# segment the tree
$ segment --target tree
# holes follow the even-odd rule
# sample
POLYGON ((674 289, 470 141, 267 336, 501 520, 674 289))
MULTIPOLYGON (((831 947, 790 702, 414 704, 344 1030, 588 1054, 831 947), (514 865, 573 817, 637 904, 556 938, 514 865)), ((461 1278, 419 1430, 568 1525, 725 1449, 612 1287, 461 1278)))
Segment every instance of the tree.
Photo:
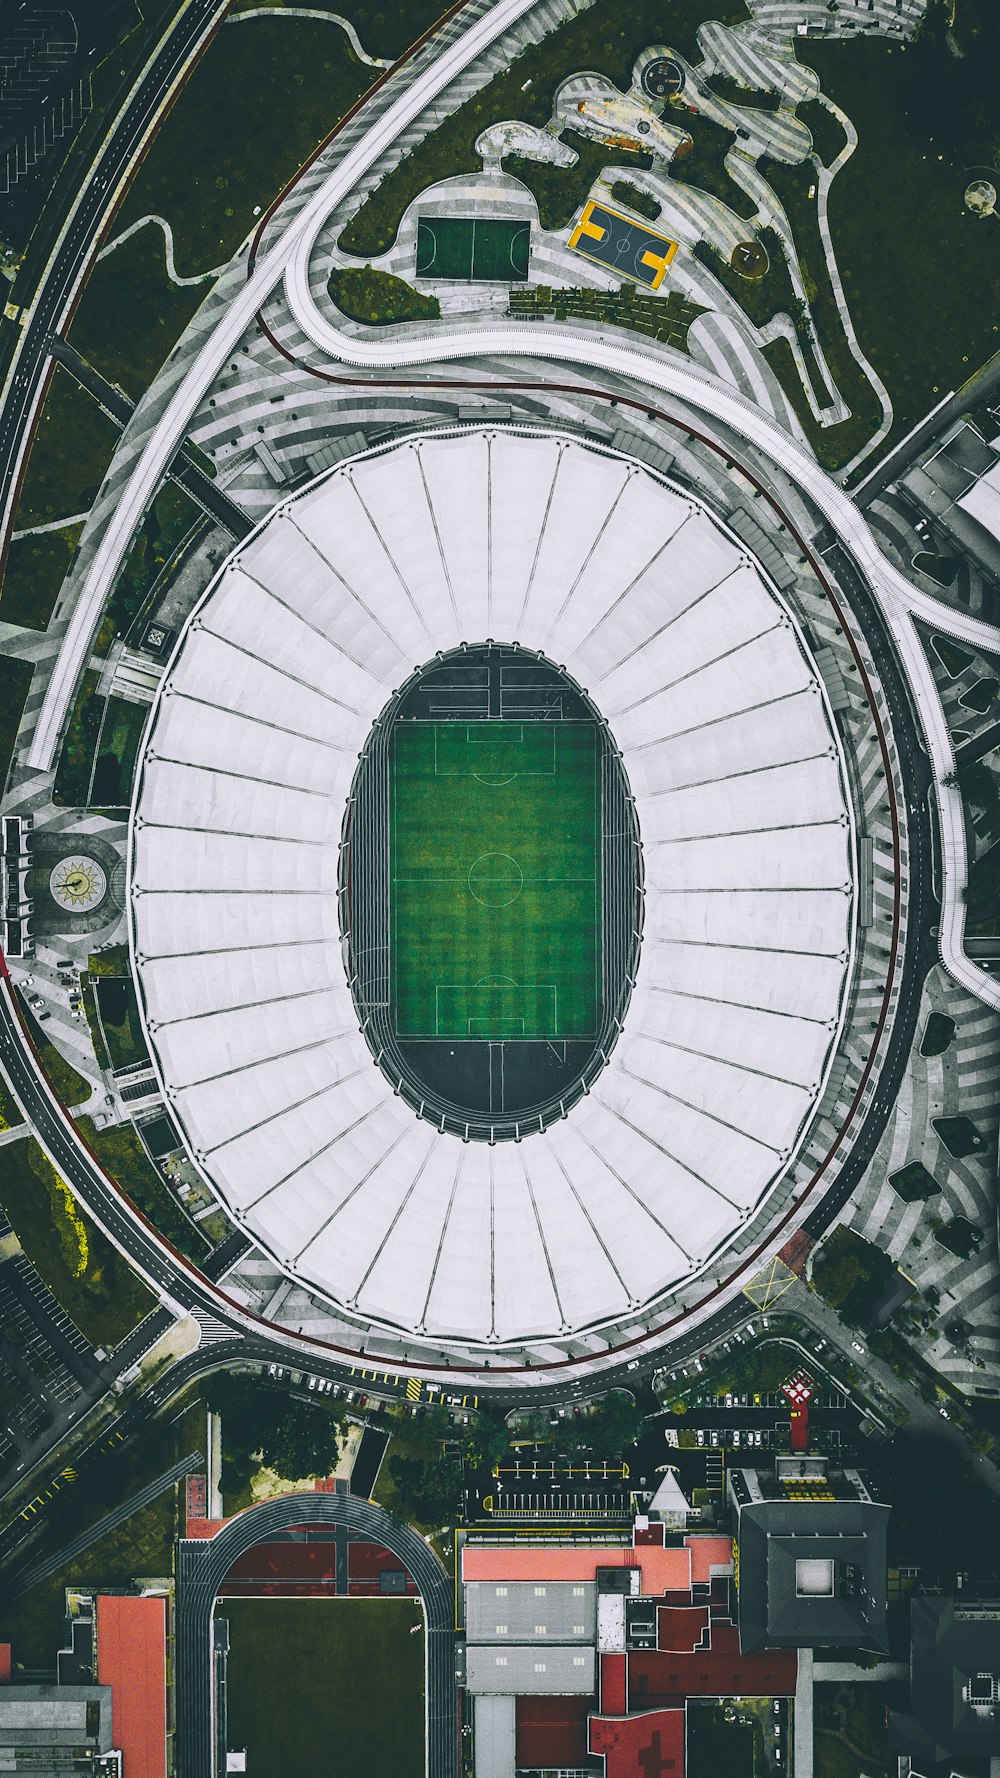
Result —
POLYGON ((436 1403, 409 1413, 405 1404, 399 1403, 390 1410, 393 1444, 396 1450, 411 1456, 429 1459, 438 1455, 442 1442, 451 1435, 452 1427, 448 1411, 443 1403, 436 1403))
POLYGON ((464 1458, 471 1466, 491 1469, 497 1464, 508 1448, 510 1441, 510 1433, 502 1416, 491 1410, 477 1412, 469 1426, 464 1445, 464 1458))
POLYGON ((455 1456, 445 1455, 433 1462, 391 1453, 387 1460, 387 1467, 394 1494, 393 1509, 400 1517, 423 1526, 435 1526, 453 1521, 462 1502, 463 1472, 461 1461, 455 1456))
POLYGON ((307 1477, 328 1475, 335 1466, 339 1455, 345 1406, 337 1400, 313 1404, 291 1399, 273 1434, 260 1446, 265 1462, 282 1478, 292 1480, 307 1477))
POLYGON ((617 1455, 638 1438, 642 1423, 641 1413, 632 1398, 620 1392, 614 1392, 603 1397, 594 1412, 579 1421, 573 1421, 568 1428, 565 1442, 569 1448, 588 1450, 602 1456, 617 1455))

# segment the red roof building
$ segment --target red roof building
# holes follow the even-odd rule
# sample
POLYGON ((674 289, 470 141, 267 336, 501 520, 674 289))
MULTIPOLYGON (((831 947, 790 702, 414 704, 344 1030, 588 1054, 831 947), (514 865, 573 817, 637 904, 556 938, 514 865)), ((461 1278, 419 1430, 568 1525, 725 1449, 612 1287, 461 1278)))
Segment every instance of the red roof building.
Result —
POLYGON ((663 1526, 639 1522, 630 1547, 574 1544, 466 1543, 463 1550, 469 1691, 476 1728, 475 1765, 477 1778, 513 1778, 509 1751, 515 1747, 517 1769, 573 1769, 599 1756, 605 1778, 685 1778, 688 1701, 794 1696, 799 1664, 794 1649, 741 1652, 730 1585, 734 1552, 730 1537, 694 1534, 668 1545, 663 1526), (589 1667, 579 1651, 588 1645, 597 1655, 596 1670, 589 1667), (572 1680, 577 1667, 584 1677, 579 1687, 572 1680))
POLYGON ((161 1595, 125 1596, 102 1594, 96 1600, 97 1682, 112 1688, 113 1745, 122 1752, 123 1778, 166 1778, 166 1601, 161 1595))

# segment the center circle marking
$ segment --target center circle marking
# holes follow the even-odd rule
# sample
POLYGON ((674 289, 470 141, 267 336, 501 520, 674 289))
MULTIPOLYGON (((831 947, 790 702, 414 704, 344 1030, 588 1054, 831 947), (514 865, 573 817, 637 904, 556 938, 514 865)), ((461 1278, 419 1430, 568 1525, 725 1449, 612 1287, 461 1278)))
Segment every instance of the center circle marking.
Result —
POLYGON ((489 852, 479 856, 469 869, 468 880, 470 891, 477 902, 490 907, 503 907, 513 902, 521 892, 523 885, 523 874, 515 859, 506 853, 498 852, 489 852))

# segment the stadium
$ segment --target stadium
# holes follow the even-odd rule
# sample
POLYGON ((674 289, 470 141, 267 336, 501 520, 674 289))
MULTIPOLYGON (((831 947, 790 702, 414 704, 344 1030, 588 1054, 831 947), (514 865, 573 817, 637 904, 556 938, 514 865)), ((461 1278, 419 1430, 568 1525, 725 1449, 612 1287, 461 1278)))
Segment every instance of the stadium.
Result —
POLYGON ((131 945, 150 1050, 167 1104, 215 1197, 339 1337, 411 1358, 442 1354, 477 1365, 613 1347, 789 1225, 811 1166, 804 1149, 845 1078, 836 1058, 857 983, 859 871, 854 800, 842 732, 800 616, 744 541, 688 486, 578 431, 538 424, 425 428, 348 458, 283 499, 222 567, 188 620, 152 709, 130 824, 131 945))

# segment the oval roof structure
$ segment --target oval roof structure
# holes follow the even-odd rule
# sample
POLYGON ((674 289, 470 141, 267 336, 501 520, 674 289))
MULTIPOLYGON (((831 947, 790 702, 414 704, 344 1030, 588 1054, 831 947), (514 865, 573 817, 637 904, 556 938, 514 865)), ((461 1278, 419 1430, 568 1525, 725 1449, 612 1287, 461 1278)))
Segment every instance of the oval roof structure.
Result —
POLYGON ((291 1276, 360 1319, 472 1347, 609 1326, 662 1295, 720 1251, 785 1172, 824 1083, 841 1027, 853 939, 853 843, 839 747, 821 684, 793 617, 749 554, 700 503, 633 461, 550 431, 432 433, 347 461, 281 505, 223 567, 186 629, 155 706, 135 798, 131 851, 132 948, 156 1071, 198 1165, 234 1218, 291 1276), (345 802, 368 731, 396 687, 439 650, 489 639, 522 643, 564 666, 606 717, 632 785, 644 853, 645 921, 635 988, 622 1033, 591 1093, 545 1133, 494 1148, 437 1132, 394 1096, 359 1030, 338 926, 337 869, 345 802))

